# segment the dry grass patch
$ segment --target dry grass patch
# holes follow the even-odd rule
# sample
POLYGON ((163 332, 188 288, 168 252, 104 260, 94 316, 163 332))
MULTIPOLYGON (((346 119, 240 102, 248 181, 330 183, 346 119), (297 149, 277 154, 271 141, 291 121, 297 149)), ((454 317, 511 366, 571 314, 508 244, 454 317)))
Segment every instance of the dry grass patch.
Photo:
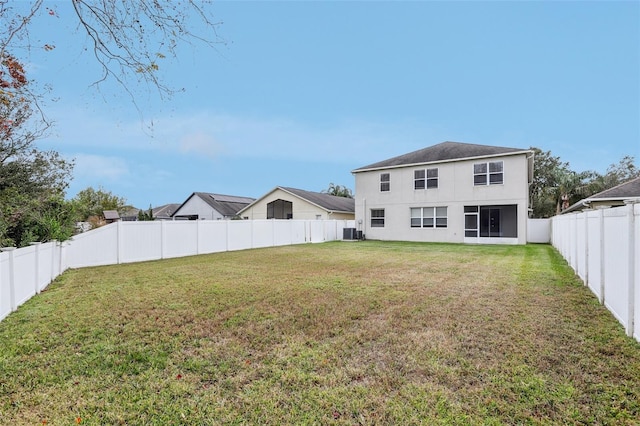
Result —
POLYGON ((68 271, 46 290, 0 324, 0 424, 70 424, 79 418, 86 424, 517 424, 634 424, 640 416, 640 345, 625 336, 618 323, 575 278, 559 255, 549 246, 510 247, 368 242, 270 248, 144 263, 68 271))

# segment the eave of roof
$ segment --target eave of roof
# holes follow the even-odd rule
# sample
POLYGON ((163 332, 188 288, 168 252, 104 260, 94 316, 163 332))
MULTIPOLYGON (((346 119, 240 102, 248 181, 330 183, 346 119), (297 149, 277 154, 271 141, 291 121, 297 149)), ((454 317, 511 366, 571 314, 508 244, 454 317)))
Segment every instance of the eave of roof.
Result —
POLYGON ((522 154, 533 154, 534 151, 527 149, 502 147, 446 141, 435 145, 365 166, 353 170, 352 173, 356 173, 376 170, 380 170, 431 164, 454 162, 466 160, 501 157, 522 154))

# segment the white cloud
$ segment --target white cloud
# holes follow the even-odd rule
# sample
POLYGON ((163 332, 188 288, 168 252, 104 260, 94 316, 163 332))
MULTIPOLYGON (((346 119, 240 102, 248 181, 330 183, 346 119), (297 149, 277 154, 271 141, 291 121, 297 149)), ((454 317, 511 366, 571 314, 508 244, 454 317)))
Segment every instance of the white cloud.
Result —
POLYGON ((115 121, 93 115, 84 110, 79 109, 75 111, 67 111, 54 118, 58 124, 57 137, 44 142, 58 150, 90 148, 110 149, 114 152, 135 151, 151 151, 216 159, 230 157, 310 161, 326 161, 334 163, 355 162, 364 164, 404 153, 448 139, 446 133, 414 120, 387 123, 345 119, 341 122, 318 125, 277 117, 248 117, 204 111, 187 114, 175 114, 154 119, 151 126, 140 121, 138 116, 126 123, 115 121))
POLYGON ((75 160, 74 174, 77 178, 88 179, 105 179, 109 181, 116 181, 129 175, 130 171, 127 162, 122 158, 111 156, 103 156, 88 154, 77 154, 73 156, 75 160))
POLYGON ((212 159, 217 158, 224 149, 224 148, 217 143, 211 135, 200 131, 188 134, 182 137, 179 142, 179 147, 180 151, 186 154, 193 153, 197 155, 201 154, 212 159))

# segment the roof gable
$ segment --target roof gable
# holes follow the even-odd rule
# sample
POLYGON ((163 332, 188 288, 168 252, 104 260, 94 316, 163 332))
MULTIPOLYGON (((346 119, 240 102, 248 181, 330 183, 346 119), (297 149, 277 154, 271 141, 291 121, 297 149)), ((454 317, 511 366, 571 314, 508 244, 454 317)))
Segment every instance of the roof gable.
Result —
POLYGON ((441 162, 484 157, 508 155, 518 153, 528 153, 533 151, 525 149, 472 144, 466 143, 446 141, 435 145, 375 163, 353 170, 353 173, 374 169, 398 167, 417 164, 441 162))
POLYGON ((228 217, 236 216, 238 212, 254 201, 253 198, 201 192, 194 192, 173 212, 172 217, 193 197, 198 197, 223 216, 228 217))
POLYGON ((308 191, 295 188, 278 186, 273 189, 255 201, 238 212, 240 213, 248 209, 271 194, 278 190, 283 191, 329 212, 342 213, 349 213, 353 214, 355 211, 355 200, 352 198, 341 197, 330 195, 330 194, 308 191))
POLYGON ((287 187, 278 187, 281 189, 322 208, 328 211, 354 213, 355 211, 355 201, 353 198, 341 197, 328 194, 309 191, 287 187))
POLYGON ((600 199, 623 198, 629 198, 640 197, 640 177, 637 177, 619 185, 596 194, 587 198, 592 199, 600 199))

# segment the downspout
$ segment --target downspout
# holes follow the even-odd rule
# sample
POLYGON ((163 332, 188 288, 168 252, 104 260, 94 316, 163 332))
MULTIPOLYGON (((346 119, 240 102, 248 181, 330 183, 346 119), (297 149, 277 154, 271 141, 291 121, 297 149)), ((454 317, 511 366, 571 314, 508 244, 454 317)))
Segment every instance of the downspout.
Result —
POLYGON ((633 338, 634 334, 636 320, 635 315, 636 280, 635 276, 636 260, 635 246, 636 248, 635 233, 635 205, 639 203, 640 199, 637 198, 624 201, 628 210, 628 240, 627 238, 628 252, 628 314, 627 335, 633 338))
POLYGON ((367 221, 366 216, 367 216, 366 203, 366 198, 363 198, 363 237, 366 236, 367 221))

